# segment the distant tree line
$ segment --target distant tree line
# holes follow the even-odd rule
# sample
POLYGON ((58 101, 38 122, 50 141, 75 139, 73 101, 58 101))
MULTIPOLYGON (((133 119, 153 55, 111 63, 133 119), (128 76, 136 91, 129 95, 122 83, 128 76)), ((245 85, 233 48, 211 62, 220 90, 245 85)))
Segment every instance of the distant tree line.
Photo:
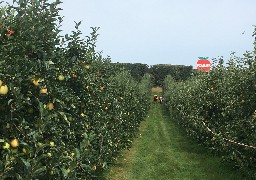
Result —
POLYGON ((147 73, 151 74, 152 80, 153 85, 162 87, 163 85, 164 80, 167 75, 171 75, 176 81, 181 81, 186 80, 190 77, 191 77, 192 72, 194 71, 192 66, 179 65, 163 64, 158 64, 150 66, 146 64, 136 63, 111 63, 118 69, 125 69, 129 71, 134 79, 138 81, 140 81, 145 74, 147 73))

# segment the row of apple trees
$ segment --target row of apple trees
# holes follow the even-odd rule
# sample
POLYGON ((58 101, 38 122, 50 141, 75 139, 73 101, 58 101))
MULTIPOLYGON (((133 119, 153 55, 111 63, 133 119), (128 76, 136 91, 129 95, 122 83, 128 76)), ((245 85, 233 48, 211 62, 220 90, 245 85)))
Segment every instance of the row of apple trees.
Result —
POLYGON ((256 102, 256 68, 255 53, 251 53, 247 52, 243 58, 239 58, 233 55, 225 66, 222 59, 215 63, 211 71, 207 73, 203 72, 188 81, 177 83, 172 77, 168 76, 165 80, 164 94, 167 107, 178 123, 184 127, 189 135, 195 138, 198 142, 207 146, 214 152, 219 154, 225 159, 232 162, 235 166, 245 171, 252 179, 256 178, 256 102))
POLYGON ((76 24, 75 29, 70 35, 60 36, 60 30, 62 18, 59 14, 59 7, 60 1, 50 2, 46 0, 14 0, 14 4, 0 4, 0 114, 0 179, 90 179, 99 176, 117 156, 120 150, 129 148, 141 122, 149 110, 150 78, 148 74, 144 75, 140 83, 134 80, 128 72, 119 70, 111 64, 109 58, 104 58, 94 49, 97 38, 97 28, 92 28, 92 33, 83 40, 79 27, 80 23, 76 24))

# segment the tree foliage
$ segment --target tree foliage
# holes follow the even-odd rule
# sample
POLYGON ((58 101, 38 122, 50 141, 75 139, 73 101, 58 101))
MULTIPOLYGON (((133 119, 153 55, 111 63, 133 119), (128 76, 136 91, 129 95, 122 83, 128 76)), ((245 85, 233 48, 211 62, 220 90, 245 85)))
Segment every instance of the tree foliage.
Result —
POLYGON ((191 79, 185 82, 181 82, 177 83, 174 79, 169 76, 165 79, 165 85, 164 96, 166 101, 166 105, 170 112, 185 129, 189 135, 195 138, 198 142, 207 146, 214 152, 220 154, 225 160, 232 161, 234 165, 242 169, 247 173, 249 178, 256 179, 256 173, 255 169, 256 163, 256 115, 256 86, 255 75, 256 65, 255 52, 245 52, 243 59, 232 55, 226 66, 223 63, 223 59, 219 59, 219 62, 216 61, 211 71, 208 73, 203 72, 191 79))
POLYGON ((148 74, 141 78, 141 83, 136 82, 127 71, 115 71, 109 58, 103 58, 101 54, 95 51, 97 36, 97 28, 92 28, 91 34, 85 38, 81 38, 82 34, 79 28, 80 23, 76 23, 74 32, 64 36, 60 36, 60 26, 63 18, 59 15, 59 7, 60 1, 50 2, 46 0, 14 0, 14 4, 0 7, 0 14, 0 123, 0 179, 87 179, 97 178, 102 170, 106 169, 121 150, 129 148, 133 139, 136 135, 140 123, 146 115, 149 108, 150 78, 148 74))

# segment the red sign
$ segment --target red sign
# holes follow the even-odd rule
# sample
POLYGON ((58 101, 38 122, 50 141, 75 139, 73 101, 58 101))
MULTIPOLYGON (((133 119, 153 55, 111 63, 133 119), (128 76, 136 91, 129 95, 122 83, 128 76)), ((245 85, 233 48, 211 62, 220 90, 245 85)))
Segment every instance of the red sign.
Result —
POLYGON ((201 56, 197 62, 197 69, 201 71, 205 71, 208 72, 210 70, 211 66, 211 64, 209 60, 206 59, 208 58, 201 58, 201 56))

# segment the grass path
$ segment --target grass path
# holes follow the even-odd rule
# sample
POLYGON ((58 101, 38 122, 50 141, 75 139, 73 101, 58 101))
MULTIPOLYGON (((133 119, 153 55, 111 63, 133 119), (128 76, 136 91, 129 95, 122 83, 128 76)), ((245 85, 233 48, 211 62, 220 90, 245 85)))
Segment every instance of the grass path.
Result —
POLYGON ((169 116, 165 115, 160 104, 152 105, 148 118, 142 123, 140 134, 142 134, 135 140, 134 145, 129 151, 125 151, 123 157, 118 159, 109 172, 107 179, 112 180, 223 180, 239 180, 244 179, 239 172, 236 171, 226 164, 221 163, 221 159, 213 156, 210 154, 203 148, 190 141, 178 127, 175 123, 171 121, 169 116))

